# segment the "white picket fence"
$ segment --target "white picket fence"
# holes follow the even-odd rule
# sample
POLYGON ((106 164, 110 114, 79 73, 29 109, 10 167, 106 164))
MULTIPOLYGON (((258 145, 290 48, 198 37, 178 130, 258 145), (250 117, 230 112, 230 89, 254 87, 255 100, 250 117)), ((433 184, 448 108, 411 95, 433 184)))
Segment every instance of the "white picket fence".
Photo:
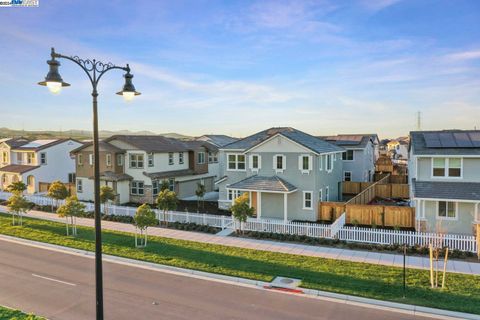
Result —
MULTIPOLYGON (((337 239, 346 241, 379 244, 400 244, 427 246, 431 243, 441 244, 455 250, 477 253, 477 244, 475 236, 451 234, 441 234, 410 231, 403 231, 380 229, 349 227, 345 226, 346 213, 344 213, 331 225, 324 224, 297 222, 269 219, 262 219, 248 218, 246 223, 242 223, 241 229, 248 231, 264 232, 295 235, 303 235, 316 238, 324 238, 337 239)), ((155 209, 158 218, 162 221, 200 224, 222 228, 235 228, 240 229, 240 223, 229 216, 172 211, 164 213, 155 209)), ((108 213, 115 215, 134 216, 136 211, 135 207, 108 205, 108 213)), ((39 205, 51 205, 55 202, 47 197, 39 195, 25 195, 28 200, 39 205)), ((84 202, 87 211, 94 211, 94 203, 84 202)), ((0 192, 0 199, 6 200, 12 195, 6 192, 0 192)), ((60 206, 65 202, 59 201, 60 206)))

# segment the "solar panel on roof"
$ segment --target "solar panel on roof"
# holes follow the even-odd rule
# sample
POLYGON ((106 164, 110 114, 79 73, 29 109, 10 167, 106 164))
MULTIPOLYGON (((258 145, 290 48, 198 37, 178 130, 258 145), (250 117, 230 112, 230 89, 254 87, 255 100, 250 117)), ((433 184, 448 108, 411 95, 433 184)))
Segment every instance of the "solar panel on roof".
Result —
POLYGON ((477 132, 469 132, 468 134, 472 143, 474 147, 480 147, 480 131, 475 131, 477 132))
POLYGON ((437 133, 423 133, 424 138, 426 143, 426 146, 429 148, 438 148, 442 147, 437 133))
POLYGON ((469 137, 468 133, 462 132, 454 132, 453 135, 456 141, 458 147, 465 148, 469 148, 473 147, 473 145, 469 137))
POLYGON ((445 148, 453 148, 458 147, 454 138, 451 132, 443 132, 438 134, 441 145, 445 148))

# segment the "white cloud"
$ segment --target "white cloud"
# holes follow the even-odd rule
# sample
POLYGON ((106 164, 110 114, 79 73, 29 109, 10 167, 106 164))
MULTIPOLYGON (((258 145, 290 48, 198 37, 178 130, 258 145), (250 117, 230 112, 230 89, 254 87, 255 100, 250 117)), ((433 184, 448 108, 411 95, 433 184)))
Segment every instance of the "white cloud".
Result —
POLYGON ((446 58, 447 59, 453 61, 460 61, 471 60, 480 59, 480 50, 473 50, 471 51, 466 51, 449 54, 445 56, 446 58))

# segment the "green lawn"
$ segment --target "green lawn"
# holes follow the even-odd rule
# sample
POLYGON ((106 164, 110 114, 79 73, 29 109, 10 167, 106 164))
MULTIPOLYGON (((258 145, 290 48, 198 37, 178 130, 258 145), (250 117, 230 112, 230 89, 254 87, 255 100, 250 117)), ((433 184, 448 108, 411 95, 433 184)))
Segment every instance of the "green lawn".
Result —
MULTIPOLYGON (((302 279, 302 287, 310 288, 365 297, 480 314, 480 276, 453 274, 447 274, 447 288, 443 291, 430 289, 428 271, 409 269, 407 273, 407 298, 402 298, 402 269, 398 268, 361 263, 260 251, 157 237, 149 237, 149 246, 143 250, 134 248, 134 234, 106 231, 103 234, 103 251, 108 254, 174 266, 222 274, 266 281, 270 281, 276 276, 285 276, 302 279)), ((23 227, 11 226, 10 215, 0 214, 0 233, 23 238, 92 251, 94 250, 94 237, 93 228, 78 227, 79 236, 75 238, 65 236, 65 225, 58 223, 33 219, 25 219, 23 227)))
POLYGON ((0 320, 46 320, 43 318, 32 315, 28 315, 18 310, 7 308, 0 306, 0 320))

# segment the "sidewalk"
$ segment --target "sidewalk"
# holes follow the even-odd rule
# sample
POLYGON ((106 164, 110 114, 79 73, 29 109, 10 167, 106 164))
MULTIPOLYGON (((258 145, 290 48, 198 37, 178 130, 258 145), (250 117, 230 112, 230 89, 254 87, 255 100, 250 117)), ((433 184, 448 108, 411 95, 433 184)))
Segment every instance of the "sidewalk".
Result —
MULTIPOLYGON (((401 267, 403 266, 403 255, 387 253, 354 250, 289 243, 273 241, 221 236, 203 233, 155 227, 151 227, 147 230, 149 235, 214 244, 274 252, 293 254, 334 259, 383 265, 401 267)), ((449 260, 447 264, 447 271, 452 272, 468 274, 480 275, 480 263, 462 261, 460 260, 449 260)), ((425 269, 429 269, 429 260, 427 257, 415 256, 407 256, 406 263, 407 268, 425 269)), ((135 232, 134 226, 130 224, 107 221, 102 221, 102 229, 127 232, 131 233, 135 232)), ((55 214, 38 211, 31 211, 25 216, 29 217, 65 223, 64 219, 60 218, 55 214)), ((86 218, 77 218, 77 225, 92 227, 94 226, 94 220, 86 218)), ((0 212, 7 212, 6 207, 0 206, 0 212)))

